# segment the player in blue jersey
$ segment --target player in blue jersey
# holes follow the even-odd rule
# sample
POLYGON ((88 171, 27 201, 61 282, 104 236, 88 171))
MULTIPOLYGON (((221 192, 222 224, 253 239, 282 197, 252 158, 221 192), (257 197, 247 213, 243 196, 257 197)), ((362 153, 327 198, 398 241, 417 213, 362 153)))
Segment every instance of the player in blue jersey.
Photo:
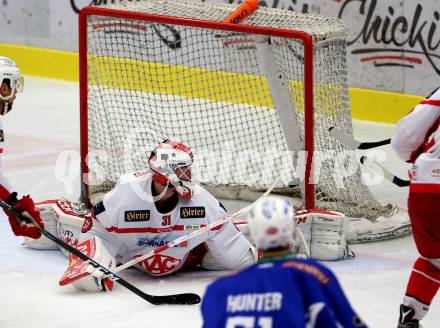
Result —
POLYGON ((208 286, 201 308, 205 328, 217 328, 224 327, 231 328, 276 327, 339 328, 366 327, 352 308, 344 294, 336 278, 330 270, 313 260, 298 259, 290 251, 290 247, 294 240, 295 223, 293 219, 294 213, 293 209, 289 202, 282 198, 273 196, 269 196, 257 202, 249 214, 248 219, 250 234, 252 240, 263 255, 258 263, 236 274, 221 278, 208 286))

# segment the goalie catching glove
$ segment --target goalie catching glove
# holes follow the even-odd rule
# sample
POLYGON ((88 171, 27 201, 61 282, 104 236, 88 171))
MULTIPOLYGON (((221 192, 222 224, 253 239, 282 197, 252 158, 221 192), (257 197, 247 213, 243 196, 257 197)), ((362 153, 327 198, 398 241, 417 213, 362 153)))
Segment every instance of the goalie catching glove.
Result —
MULTIPOLYGON (((113 287, 113 281, 106 277, 103 272, 74 255, 70 253, 69 258, 69 266, 59 282, 60 286, 64 286, 72 283, 76 289, 90 292, 111 291, 113 287)), ((81 252, 98 263, 112 271, 116 266, 116 262, 102 242, 101 238, 97 237, 97 236, 78 244, 76 248, 81 252)))
POLYGON ((44 225, 39 212, 36 208, 32 198, 28 195, 24 196, 20 199, 17 199, 17 192, 10 193, 0 184, 0 198, 10 205, 16 211, 23 214, 26 220, 22 220, 14 215, 8 210, 4 210, 9 219, 10 224, 14 235, 28 237, 36 240, 42 236, 38 229, 44 229, 44 225))

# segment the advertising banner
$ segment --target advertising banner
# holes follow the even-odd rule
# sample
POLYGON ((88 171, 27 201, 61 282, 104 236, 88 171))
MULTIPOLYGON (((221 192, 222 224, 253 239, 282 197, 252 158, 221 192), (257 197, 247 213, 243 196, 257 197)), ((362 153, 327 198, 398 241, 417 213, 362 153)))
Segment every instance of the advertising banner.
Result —
MULTIPOLYGON (((440 0, 416 0, 412 1, 394 0, 381 1, 377 0, 260 0, 260 6, 314 13, 341 18, 347 23, 349 29, 347 58, 350 85, 355 87, 421 95, 425 95, 438 86, 440 79, 440 0)), ((0 5, 0 42, 70 51, 77 51, 78 43, 77 22, 80 9, 88 5, 101 5, 122 2, 135 2, 144 0, 68 0, 64 1, 54 0, 1 0, 0 5)), ((237 3, 241 0, 191 0, 196 2, 237 3)))

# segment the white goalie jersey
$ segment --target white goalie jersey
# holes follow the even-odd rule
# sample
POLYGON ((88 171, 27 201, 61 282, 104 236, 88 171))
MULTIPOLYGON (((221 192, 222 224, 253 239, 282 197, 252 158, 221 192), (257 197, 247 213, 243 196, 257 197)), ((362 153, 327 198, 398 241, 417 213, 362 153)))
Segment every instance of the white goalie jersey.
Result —
MULTIPOLYGON (((225 216, 226 212, 218 200, 203 188, 199 186, 195 186, 194 195, 190 200, 179 199, 177 205, 167 213, 161 213, 157 210, 151 195, 151 179, 149 174, 136 174, 123 175, 114 189, 105 195, 104 199, 93 208, 94 215, 86 215, 78 216, 78 212, 74 213, 68 202, 58 201, 56 205, 52 204, 51 211, 59 218, 58 227, 58 236, 65 241, 74 245, 96 236, 100 237, 104 245, 111 255, 120 263, 125 263, 148 253, 157 247, 162 246, 175 239, 198 229, 225 216)), ((218 229, 214 231, 208 231, 179 245, 168 249, 162 253, 151 256, 138 264, 139 268, 152 275, 158 276, 172 273, 182 269, 192 267, 199 264, 203 267, 215 270, 238 269, 254 263, 256 259, 250 243, 230 220, 218 229)))
MULTIPOLYGON (((65 242, 74 246, 88 239, 99 236, 107 250, 120 263, 125 263, 144 255, 156 248, 199 229, 223 217, 226 213, 217 199, 200 186, 196 186, 194 196, 189 200, 180 199, 176 206, 167 213, 160 213, 156 208, 151 195, 151 180, 148 174, 132 174, 121 177, 119 184, 94 207, 95 217, 80 208, 74 208, 75 204, 64 200, 48 201, 37 204, 48 229, 65 242)), ((195 238, 139 262, 138 267, 152 275, 164 275, 197 265, 214 270, 239 269, 256 261, 255 250, 246 237, 248 230, 246 221, 236 222, 227 221, 221 228, 214 231, 207 231, 195 238)), ((297 211, 295 218, 298 232, 294 251, 302 256, 320 260, 336 260, 354 256, 347 243, 346 231, 347 219, 341 213, 321 211, 297 211)), ((28 246, 35 248, 56 248, 56 245, 44 237, 37 240, 27 240, 28 246)), ((67 255, 66 250, 60 249, 67 255)))
MULTIPOLYGON (((151 194, 151 187, 152 181, 149 174, 130 174, 121 177, 120 181, 116 187, 105 196, 103 200, 94 207, 94 213, 96 217, 89 233, 82 235, 80 241, 84 240, 96 235, 102 238, 106 247, 115 258, 122 263, 132 260, 147 253, 160 246, 200 228, 225 216, 226 212, 217 199, 200 186, 196 186, 193 197, 188 200, 179 199, 175 208, 166 213, 160 213, 157 209, 151 194)), ((137 264, 141 269, 153 275, 163 275, 177 271, 194 260, 191 256, 199 256, 192 253, 196 246, 204 243, 208 252, 214 257, 219 269, 237 269, 251 264, 255 261, 249 241, 236 229, 233 223, 229 221, 217 231, 207 231, 205 235, 199 236, 147 259, 137 264)))

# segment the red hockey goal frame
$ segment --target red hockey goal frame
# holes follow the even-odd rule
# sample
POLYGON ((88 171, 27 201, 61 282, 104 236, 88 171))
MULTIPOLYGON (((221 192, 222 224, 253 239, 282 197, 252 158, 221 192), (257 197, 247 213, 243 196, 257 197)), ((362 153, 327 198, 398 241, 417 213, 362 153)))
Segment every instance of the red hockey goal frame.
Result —
POLYGON ((306 209, 313 209, 315 206, 315 185, 313 181, 314 126, 313 83, 313 36, 303 31, 235 24, 212 21, 190 19, 119 10, 106 8, 94 7, 84 7, 79 14, 79 66, 80 88, 80 144, 81 166, 81 196, 84 201, 89 202, 89 187, 87 183, 87 176, 89 169, 87 162, 87 156, 89 152, 88 139, 88 70, 87 27, 88 17, 92 15, 136 20, 167 24, 181 25, 223 31, 229 31, 270 36, 275 36, 302 40, 304 47, 304 110, 305 114, 304 121, 304 141, 306 154, 305 161, 305 198, 304 200, 306 209))

